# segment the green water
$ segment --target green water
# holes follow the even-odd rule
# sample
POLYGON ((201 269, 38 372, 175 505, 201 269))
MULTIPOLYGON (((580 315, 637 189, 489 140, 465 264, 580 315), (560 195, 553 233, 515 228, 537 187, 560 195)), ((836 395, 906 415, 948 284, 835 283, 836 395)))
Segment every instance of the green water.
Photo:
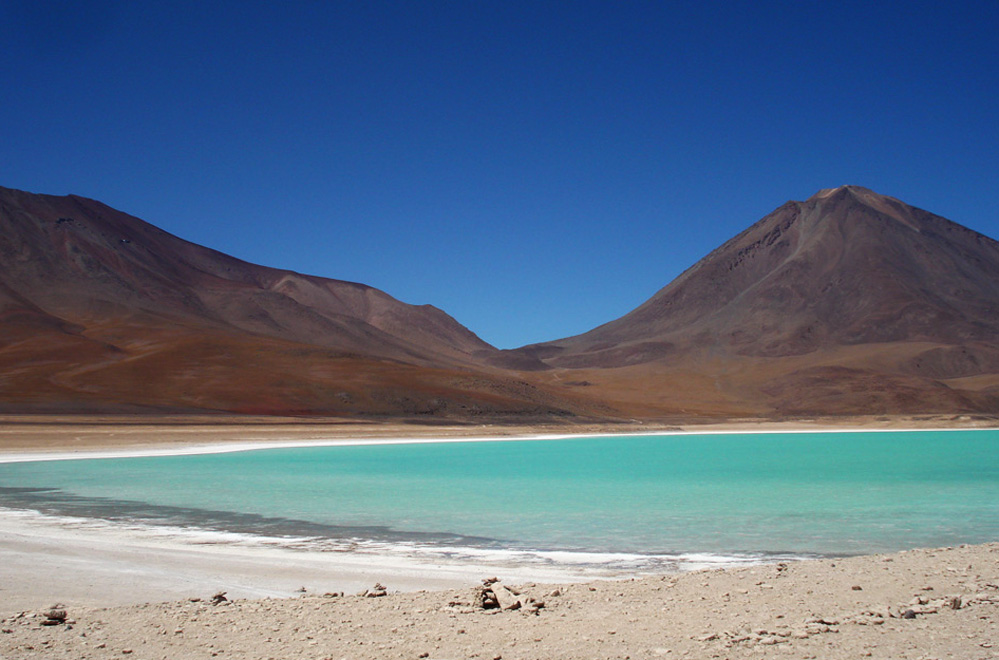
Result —
POLYGON ((462 442, 258 450, 237 453, 0 464, 0 507, 66 515, 274 536, 509 551, 547 551, 556 562, 561 551, 659 556, 717 555, 722 557, 864 553, 999 540, 999 431, 634 436, 505 442, 462 442))

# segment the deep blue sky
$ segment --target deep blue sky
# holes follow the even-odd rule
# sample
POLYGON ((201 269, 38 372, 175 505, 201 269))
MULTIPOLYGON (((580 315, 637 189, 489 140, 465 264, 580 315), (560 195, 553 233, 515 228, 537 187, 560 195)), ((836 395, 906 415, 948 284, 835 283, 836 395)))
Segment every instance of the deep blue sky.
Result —
POLYGON ((506 1, 322 2, 60 2, 5 0, 0 9, 0 185, 51 194, 75 193, 103 201, 190 240, 257 263, 374 285, 407 302, 436 304, 494 345, 506 348, 580 333, 631 310, 705 254, 788 199, 805 199, 819 189, 850 183, 870 187, 999 238, 999 228, 999 2, 522 2, 506 1))

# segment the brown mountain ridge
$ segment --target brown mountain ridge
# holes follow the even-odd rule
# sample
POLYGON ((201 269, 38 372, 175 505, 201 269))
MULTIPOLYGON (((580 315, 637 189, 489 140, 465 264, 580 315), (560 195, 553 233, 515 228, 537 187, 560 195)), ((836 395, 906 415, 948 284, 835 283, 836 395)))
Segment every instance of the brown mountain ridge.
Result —
POLYGON ((999 243, 945 219, 856 185, 821 191, 804 202, 788 202, 708 255, 632 312, 582 335, 500 352, 438 308, 405 304, 372 287, 254 265, 188 242, 98 202, 76 196, 60 197, 0 189, 0 411, 197 411, 466 419, 666 419, 857 414, 999 413, 999 243))
POLYGON ((56 197, 0 188, 0 408, 8 410, 213 410, 235 412, 404 415, 437 414, 568 414, 566 403, 488 365, 489 361, 504 362, 503 354, 436 307, 405 304, 373 287, 254 265, 186 241, 96 201, 76 196, 56 197))
POLYGON ((519 349, 555 367, 584 372, 603 387, 626 392, 631 404, 642 399, 663 415, 686 401, 690 410, 712 414, 711 405, 746 414, 792 414, 904 413, 999 410, 999 242, 950 221, 856 185, 823 190, 803 202, 789 201, 708 255, 632 312, 584 334, 519 349), (692 382, 702 384, 692 392, 684 391, 692 382))

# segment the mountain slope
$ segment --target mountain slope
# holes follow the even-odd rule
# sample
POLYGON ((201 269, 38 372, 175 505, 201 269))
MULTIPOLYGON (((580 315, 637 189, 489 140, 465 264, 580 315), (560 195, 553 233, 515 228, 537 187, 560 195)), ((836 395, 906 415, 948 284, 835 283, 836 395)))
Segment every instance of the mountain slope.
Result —
POLYGON ((469 362, 470 354, 491 347, 437 308, 404 304, 381 291, 364 285, 315 277, 254 265, 188 242, 95 201, 74 196, 57 197, 0 189, 0 257, 5 265, 1 285, 43 310, 52 310, 60 317, 75 323, 105 321, 109 316, 125 318, 170 318, 249 332, 255 334, 430 364, 469 362))
POLYGON ((491 361, 503 361, 502 354, 438 308, 405 304, 372 287, 254 265, 183 240, 96 201, 75 196, 59 197, 0 188, 0 399, 10 409, 45 407, 127 407, 404 414, 444 408, 503 411, 562 410, 547 395, 529 389, 486 365, 491 361), (480 375, 470 382, 467 373, 480 375))
POLYGON ((508 351, 495 350, 438 308, 405 304, 372 287, 253 265, 183 240, 91 199, 33 194, 0 188, 0 411, 203 411, 463 419, 487 417, 672 419, 855 414, 999 414, 999 243, 943 218, 853 185, 785 204, 708 255, 634 311, 582 335, 508 351))
MULTIPOLYGON (((999 243, 943 218, 858 186, 823 190, 804 202, 788 202, 717 249, 629 314, 579 336, 525 347, 519 352, 542 359, 551 366, 569 369, 632 369, 636 377, 653 382, 661 375, 678 369, 712 379, 715 391, 727 390, 723 399, 749 412, 843 412, 856 405, 857 411, 929 408, 947 410, 995 409, 998 382, 990 376, 999 371, 999 243), (946 383, 953 379, 988 376, 977 383, 946 383), (891 392, 908 392, 900 401, 891 392)), ((593 376, 610 382, 611 374, 593 376)))

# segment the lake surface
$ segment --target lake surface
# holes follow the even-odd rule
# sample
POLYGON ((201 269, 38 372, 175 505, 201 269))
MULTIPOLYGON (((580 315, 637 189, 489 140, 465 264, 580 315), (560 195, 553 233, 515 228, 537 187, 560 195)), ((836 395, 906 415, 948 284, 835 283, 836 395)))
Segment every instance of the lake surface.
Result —
POLYGON ((999 430, 954 431, 668 435, 491 442, 459 442, 272 449, 216 454, 54 461, 0 464, 0 507, 64 517, 236 536, 245 540, 265 537, 292 545, 330 549, 383 547, 451 556, 506 556, 515 560, 603 564, 637 568, 715 561, 726 563, 763 558, 856 554, 999 540, 999 430))

